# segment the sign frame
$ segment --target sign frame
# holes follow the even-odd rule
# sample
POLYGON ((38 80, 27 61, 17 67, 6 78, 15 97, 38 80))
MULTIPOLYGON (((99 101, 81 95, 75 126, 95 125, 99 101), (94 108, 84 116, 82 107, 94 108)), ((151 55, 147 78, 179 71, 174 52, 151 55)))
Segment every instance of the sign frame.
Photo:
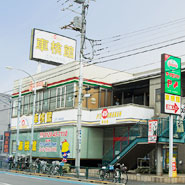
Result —
POLYGON ((10 142, 11 132, 9 131, 5 131, 4 134, 4 140, 3 153, 5 153, 9 154, 10 146, 10 142))
MULTIPOLYGON (((32 29, 31 38, 30 55, 30 60, 34 60, 42 63, 49 64, 57 66, 71 62, 76 60, 76 55, 77 41, 75 39, 65 36, 51 32, 35 28, 32 29), (51 50, 49 54, 47 54, 48 58, 50 58, 51 59, 46 59, 46 56, 45 56, 41 54, 40 58, 36 55, 39 55, 35 53, 35 48, 34 48, 36 45, 35 41, 36 37, 36 32, 40 32, 44 34, 50 35, 50 38, 53 37, 60 39, 60 40, 65 40, 65 43, 69 41, 69 42, 73 42, 74 52, 73 51, 74 58, 68 58, 64 56, 64 51, 61 51, 61 56, 58 55, 57 57, 53 58, 55 57, 50 56, 51 50), (64 61, 56 61, 56 58, 57 58, 64 61)), ((59 43, 61 44, 62 41, 59 43)), ((42 52, 39 53, 43 53, 43 50, 42 52)), ((63 47, 62 45, 61 49, 63 47)))
MULTIPOLYGON (((181 59, 178 57, 173 56, 168 54, 162 54, 161 57, 161 113, 171 114, 178 115, 180 114, 178 110, 177 112, 174 107, 174 112, 172 112, 166 111, 167 107, 169 104, 167 106, 167 102, 166 97, 168 94, 174 96, 179 96, 180 100, 180 104, 178 108, 180 109, 181 107, 181 59)), ((177 104, 179 104, 179 102, 175 102, 174 106, 177 104)), ((173 106, 172 104, 171 106, 173 106)), ((173 110, 173 107, 172 108, 173 110)))

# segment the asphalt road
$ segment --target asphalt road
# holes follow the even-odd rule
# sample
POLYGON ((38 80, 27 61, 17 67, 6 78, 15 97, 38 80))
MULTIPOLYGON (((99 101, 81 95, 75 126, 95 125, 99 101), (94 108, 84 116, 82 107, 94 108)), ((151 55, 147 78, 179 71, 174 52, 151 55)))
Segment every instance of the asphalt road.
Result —
MULTIPOLYGON (((54 178, 46 177, 35 176, 20 174, 9 172, 0 171, 0 185, 52 185, 50 184, 55 185, 93 185, 93 183, 83 182, 68 180, 54 178)), ((171 184, 160 183, 146 182, 132 181, 128 181, 127 185, 173 185, 171 184)), ((181 184, 174 184, 177 185, 183 185, 181 184)))
POLYGON ((66 180, 54 178, 45 177, 35 176, 20 174, 8 172, 0 172, 0 185, 52 185, 50 184, 55 185, 92 185, 92 183, 83 182, 75 181, 66 180))

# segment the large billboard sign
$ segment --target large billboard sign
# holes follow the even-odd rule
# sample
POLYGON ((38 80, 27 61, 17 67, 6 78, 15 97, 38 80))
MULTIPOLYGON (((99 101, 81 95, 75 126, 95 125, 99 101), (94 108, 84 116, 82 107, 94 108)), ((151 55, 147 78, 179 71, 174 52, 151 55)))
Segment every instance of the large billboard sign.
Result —
POLYGON ((33 29, 32 31, 31 44, 30 59, 33 60, 39 61, 45 63, 55 65, 59 65, 68 63, 74 61, 76 57, 76 40, 57 34, 37 29, 33 29))
POLYGON ((181 59, 177 57, 172 56, 167 54, 162 54, 161 59, 161 111, 162 113, 175 114, 179 115, 180 114, 181 104, 181 59))

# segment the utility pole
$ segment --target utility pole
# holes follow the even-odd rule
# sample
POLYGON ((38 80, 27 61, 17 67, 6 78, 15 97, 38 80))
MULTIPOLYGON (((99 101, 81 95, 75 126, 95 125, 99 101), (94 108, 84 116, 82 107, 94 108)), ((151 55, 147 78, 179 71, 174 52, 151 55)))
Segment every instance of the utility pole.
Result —
MULTIPOLYGON (((92 59, 94 56, 91 58, 88 58, 84 56, 84 44, 86 39, 86 10, 89 6, 89 0, 86 3, 86 0, 74 0, 74 2, 79 4, 82 6, 82 10, 80 14, 81 15, 81 19, 80 17, 75 17, 73 22, 72 22, 68 25, 61 28, 62 29, 71 29, 77 31, 79 31, 81 34, 80 52, 79 59, 80 68, 79 70, 79 74, 78 99, 78 109, 77 116, 76 135, 76 152, 75 165, 76 169, 77 177, 79 177, 80 167, 80 162, 81 144, 81 136, 82 138, 81 127, 82 109, 82 98, 83 80, 83 58, 86 59, 92 59)), ((88 39, 91 44, 91 45, 93 49, 93 44, 94 40, 88 39)), ((73 12, 77 13, 77 12, 70 10, 73 12)), ((93 54, 94 55, 94 51, 93 54)))
POLYGON ((79 84, 78 102, 78 108, 77 119, 76 136, 76 154, 75 165, 76 169, 77 177, 79 177, 80 167, 80 162, 81 144, 81 126, 82 108, 82 97, 83 79, 83 63, 82 59, 83 53, 83 49, 85 40, 86 26, 85 13, 86 7, 89 5, 85 5, 85 0, 83 1, 77 0, 74 2, 82 4, 81 22, 81 36, 80 53, 79 59, 80 67, 79 84))
POLYGON ((21 96, 22 82, 22 78, 19 82, 19 90, 18 105, 17 120, 17 127, 16 142, 16 147, 15 160, 16 164, 18 160, 18 154, 19 140, 19 126, 20 120, 21 106, 21 96))

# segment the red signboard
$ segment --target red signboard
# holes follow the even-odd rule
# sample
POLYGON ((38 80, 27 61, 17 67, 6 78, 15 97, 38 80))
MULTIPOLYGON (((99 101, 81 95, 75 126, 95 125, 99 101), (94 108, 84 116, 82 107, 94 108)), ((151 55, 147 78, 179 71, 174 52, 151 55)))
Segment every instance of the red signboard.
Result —
POLYGON ((7 131, 5 132, 4 133, 4 148, 3 152, 5 153, 9 153, 10 137, 10 133, 11 132, 7 131))

